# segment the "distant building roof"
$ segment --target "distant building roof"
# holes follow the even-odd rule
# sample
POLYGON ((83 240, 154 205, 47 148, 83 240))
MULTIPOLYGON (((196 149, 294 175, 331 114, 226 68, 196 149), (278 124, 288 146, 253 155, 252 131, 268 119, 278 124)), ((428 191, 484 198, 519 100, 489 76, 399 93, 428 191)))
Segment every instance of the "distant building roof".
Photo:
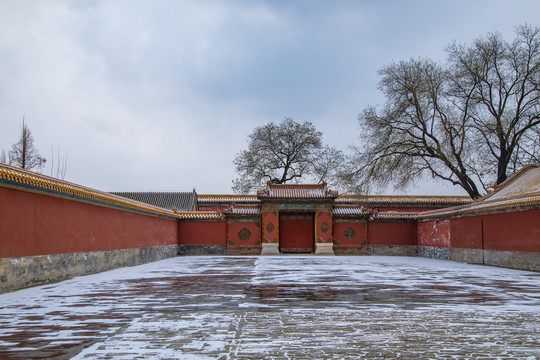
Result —
POLYGON ((227 215, 259 215, 261 214, 261 210, 260 205, 239 205, 233 204, 222 212, 227 215))
POLYGON ((362 206, 339 205, 335 205, 333 209, 333 216, 344 217, 350 216, 357 217, 363 217, 371 221, 376 220, 415 220, 419 214, 419 212, 401 211, 384 211, 380 212, 371 210, 362 206))
POLYGON ((192 192, 110 192, 112 194, 152 205, 166 209, 175 209, 179 212, 186 211, 193 211, 197 210, 197 195, 195 190, 192 192))
POLYGON ((369 215, 369 211, 361 206, 350 206, 336 205, 333 209, 333 213, 334 215, 353 216, 365 216, 369 215))
MULTIPOLYGON (((467 196, 434 196, 428 195, 424 196, 418 195, 407 196, 393 195, 339 195, 336 199, 336 204, 345 205, 354 205, 361 204, 367 206, 380 206, 411 205, 419 207, 422 206, 452 206, 468 204, 472 202, 471 198, 467 196)), ((225 205, 227 206, 233 203, 240 204, 257 204, 261 202, 256 195, 242 195, 220 194, 197 194, 198 202, 205 205, 214 204, 225 205)))
POLYGON ((220 204, 225 203, 260 203, 256 195, 236 195, 224 194, 226 195, 220 194, 198 194, 197 196, 198 202, 206 204, 211 203, 216 203, 220 204))
POLYGON ((329 190, 326 183, 320 184, 312 184, 308 185, 300 184, 276 184, 268 183, 266 189, 257 192, 257 197, 260 199, 333 199, 337 198, 338 194, 336 191, 329 190))
POLYGON ((511 176, 505 181, 499 185, 497 189, 481 198, 469 204, 450 208, 430 211, 424 213, 419 217, 425 219, 444 217, 458 217, 464 215, 480 214, 537 208, 540 208, 540 167, 536 165, 528 165, 511 176))
POLYGON ((420 206, 423 205, 461 205, 471 203, 472 199, 468 196, 443 196, 421 195, 341 195, 336 199, 336 203, 341 204, 348 204, 359 203, 372 206, 375 205, 387 205, 385 206, 396 204, 403 205, 407 204, 420 206))

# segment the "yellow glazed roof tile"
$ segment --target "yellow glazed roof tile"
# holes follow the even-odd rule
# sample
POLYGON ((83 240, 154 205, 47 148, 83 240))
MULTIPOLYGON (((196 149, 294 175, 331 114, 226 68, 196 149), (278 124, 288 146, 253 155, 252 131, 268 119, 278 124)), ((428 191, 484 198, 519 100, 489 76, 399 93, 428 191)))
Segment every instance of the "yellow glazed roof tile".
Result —
POLYGON ((184 220, 219 220, 223 219, 223 215, 221 212, 217 211, 191 211, 187 212, 175 212, 175 213, 179 219, 184 220))
MULTIPOLYGON (((62 194, 110 204, 148 212, 160 215, 164 215, 174 217, 174 213, 170 210, 165 209, 139 202, 86 187, 44 175, 8 165, 0 163, 0 180, 5 180, 14 184, 27 185, 33 189, 38 190, 45 190, 45 192, 54 192, 48 195, 54 196, 58 194, 62 194)), ((5 183, 0 186, 10 186, 5 183)))
POLYGON ((469 204, 451 208, 429 211, 421 214, 420 219, 426 219, 444 217, 456 217, 473 214, 482 214, 515 210, 524 209, 540 208, 540 167, 536 165, 529 165, 512 175, 495 190, 481 198, 469 204))

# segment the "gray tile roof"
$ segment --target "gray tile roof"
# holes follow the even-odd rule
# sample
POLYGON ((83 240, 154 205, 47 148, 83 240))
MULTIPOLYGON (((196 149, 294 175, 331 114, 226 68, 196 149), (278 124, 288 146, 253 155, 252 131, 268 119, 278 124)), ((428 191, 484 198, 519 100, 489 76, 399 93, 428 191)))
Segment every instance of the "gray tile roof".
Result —
POLYGON ((192 192, 111 192, 111 194, 120 196, 141 202, 167 209, 177 209, 177 211, 193 211, 197 210, 197 195, 195 190, 192 192))

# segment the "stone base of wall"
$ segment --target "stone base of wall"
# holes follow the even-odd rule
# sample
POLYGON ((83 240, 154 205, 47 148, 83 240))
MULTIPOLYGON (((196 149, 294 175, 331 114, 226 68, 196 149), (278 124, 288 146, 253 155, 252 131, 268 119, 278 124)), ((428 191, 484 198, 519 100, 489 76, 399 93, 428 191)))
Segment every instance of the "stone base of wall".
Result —
POLYGON ((178 255, 226 255, 227 251, 227 247, 223 245, 178 245, 178 255))
POLYGON ((0 292, 19 289, 32 286, 63 280, 77 276, 87 275, 126 266, 133 266, 177 256, 178 250, 177 244, 176 245, 162 246, 101 251, 32 256, 9 258, 0 258, 0 292))
POLYGON ((450 260, 467 263, 476 264, 483 264, 483 249, 455 248, 450 248, 450 260))
POLYGON ((262 249, 261 245, 247 246, 236 246, 230 245, 228 246, 227 247, 227 252, 226 250, 227 255, 260 255, 262 250, 262 249))
POLYGON ((367 246, 335 246, 334 244, 334 254, 337 255, 368 255, 368 251, 367 246))
POLYGON ((279 244, 277 243, 263 243, 262 246, 261 251, 261 255, 280 255, 279 246, 279 244))
POLYGON ((315 245, 315 254, 318 255, 334 255, 333 246, 333 244, 331 243, 320 243, 316 242, 315 245))
POLYGON ((459 248, 446 248, 418 246, 418 256, 456 261, 461 262, 475 264, 482 264, 492 266, 496 266, 521 270, 540 271, 540 253, 536 252, 499 251, 490 250, 459 248))
POLYGON ((450 260, 450 248, 439 247, 425 246, 418 246, 418 256, 422 257, 438 259, 446 260, 450 260))
POLYGON ((368 245, 368 255, 393 256, 417 256, 417 245, 368 245))
POLYGON ((536 271, 540 271, 540 252, 528 252, 506 251, 484 250, 484 265, 497 266, 522 270, 536 271))

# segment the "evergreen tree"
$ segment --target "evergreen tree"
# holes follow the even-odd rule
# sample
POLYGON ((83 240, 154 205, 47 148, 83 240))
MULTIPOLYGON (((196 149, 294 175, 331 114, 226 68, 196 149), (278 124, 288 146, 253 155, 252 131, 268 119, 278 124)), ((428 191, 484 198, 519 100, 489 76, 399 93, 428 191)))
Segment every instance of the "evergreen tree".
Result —
POLYGON ((34 141, 30 130, 26 124, 23 117, 23 123, 20 136, 19 141, 13 144, 12 145, 8 155, 8 160, 9 164, 28 170, 35 170, 33 169, 41 170, 47 160, 42 157, 34 146, 34 141))

